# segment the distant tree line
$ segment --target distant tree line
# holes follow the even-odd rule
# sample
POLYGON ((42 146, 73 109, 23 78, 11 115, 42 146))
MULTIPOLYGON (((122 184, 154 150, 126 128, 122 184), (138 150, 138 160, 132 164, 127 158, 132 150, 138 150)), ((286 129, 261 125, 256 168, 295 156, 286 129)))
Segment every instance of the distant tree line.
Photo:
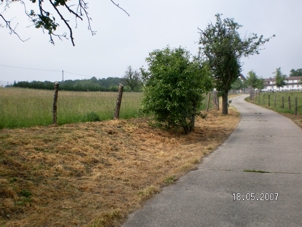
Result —
MULTIPOLYGON (((124 86, 125 84, 124 91, 141 91, 141 87, 135 87, 135 89, 131 88, 128 84, 125 78, 113 77, 98 79, 95 77, 90 78, 92 79, 74 80, 69 80, 61 81, 60 84, 60 90, 73 91, 118 91, 118 86, 121 82, 124 86)), ((20 81, 18 82, 14 82, 14 84, 9 86, 16 87, 26 88, 39 89, 45 89, 50 90, 54 89, 54 82, 48 81, 30 81, 32 82, 24 81, 20 81)))
POLYGON ((290 77, 293 76, 302 76, 302 68, 300 68, 296 70, 295 69, 291 69, 290 73, 290 77))

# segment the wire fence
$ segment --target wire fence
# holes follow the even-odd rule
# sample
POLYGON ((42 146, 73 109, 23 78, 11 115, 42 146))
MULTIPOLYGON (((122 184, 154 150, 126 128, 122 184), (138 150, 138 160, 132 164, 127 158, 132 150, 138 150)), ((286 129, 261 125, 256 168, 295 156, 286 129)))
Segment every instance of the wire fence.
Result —
POLYGON ((268 107, 272 109, 274 109, 280 112, 289 113, 297 115, 302 115, 302 92, 270 92, 268 93, 254 93, 250 98, 252 101, 260 105, 268 107))

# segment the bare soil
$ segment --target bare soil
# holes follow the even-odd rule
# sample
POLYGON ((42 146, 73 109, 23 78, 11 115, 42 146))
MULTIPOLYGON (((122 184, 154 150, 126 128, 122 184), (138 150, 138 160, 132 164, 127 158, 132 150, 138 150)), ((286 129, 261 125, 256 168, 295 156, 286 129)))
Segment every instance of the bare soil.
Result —
POLYGON ((36 127, 20 129, 0 129, 0 226, 10 227, 73 226, 120 226, 127 217, 129 213, 141 207, 145 201, 160 191, 162 187, 175 182, 180 176, 197 167, 203 156, 209 154, 231 134, 237 125, 240 117, 238 113, 230 108, 229 115, 225 116, 214 110, 210 111, 205 119, 197 118, 195 131, 185 136, 182 132, 168 131, 154 127, 148 123, 147 119, 114 120, 101 122, 72 124, 60 126, 36 127))

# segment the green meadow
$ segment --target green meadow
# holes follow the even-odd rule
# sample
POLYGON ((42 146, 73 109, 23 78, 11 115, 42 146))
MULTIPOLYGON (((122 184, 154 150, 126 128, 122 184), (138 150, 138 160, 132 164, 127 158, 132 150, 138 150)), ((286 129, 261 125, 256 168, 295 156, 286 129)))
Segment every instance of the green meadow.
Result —
MULTIPOLYGON (((271 109, 281 113, 287 113, 294 114, 295 108, 295 99, 297 96, 297 113, 298 115, 302 115, 302 92, 276 92, 272 93, 260 93, 260 95, 255 96, 253 103, 266 107, 268 107, 271 109), (284 109, 282 106, 282 96, 284 99, 284 109), (288 97, 290 97, 290 104, 289 106, 288 97)), ((249 101, 249 98, 246 99, 249 101)))
MULTIPOLYGON (((11 128, 28 127, 41 125, 44 126, 52 124, 52 111, 54 91, 16 88, 0 88, 0 128, 11 128)), ((113 119, 114 112, 117 96, 117 92, 81 92, 59 91, 57 107, 57 122, 59 125, 78 122, 89 121, 89 114, 92 112, 96 114, 101 120, 113 119)), ((138 115, 142 98, 142 93, 128 92, 124 92, 120 112, 120 118, 126 119, 135 117, 138 115)))

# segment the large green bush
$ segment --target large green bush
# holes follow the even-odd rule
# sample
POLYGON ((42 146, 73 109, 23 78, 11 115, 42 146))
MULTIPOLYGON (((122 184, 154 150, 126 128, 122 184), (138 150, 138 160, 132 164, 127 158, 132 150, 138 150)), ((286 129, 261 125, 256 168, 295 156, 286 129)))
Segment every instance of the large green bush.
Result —
POLYGON ((168 47, 162 50, 156 50, 150 53, 148 58, 146 59, 149 69, 143 73, 145 84, 144 90, 143 109, 145 112, 153 114, 156 121, 166 123, 168 127, 182 127, 186 133, 190 132, 194 129, 195 117, 199 110, 203 97, 204 93, 211 89, 212 86, 209 68, 204 64, 202 64, 197 58, 191 60, 191 55, 184 48, 171 49, 168 47))

